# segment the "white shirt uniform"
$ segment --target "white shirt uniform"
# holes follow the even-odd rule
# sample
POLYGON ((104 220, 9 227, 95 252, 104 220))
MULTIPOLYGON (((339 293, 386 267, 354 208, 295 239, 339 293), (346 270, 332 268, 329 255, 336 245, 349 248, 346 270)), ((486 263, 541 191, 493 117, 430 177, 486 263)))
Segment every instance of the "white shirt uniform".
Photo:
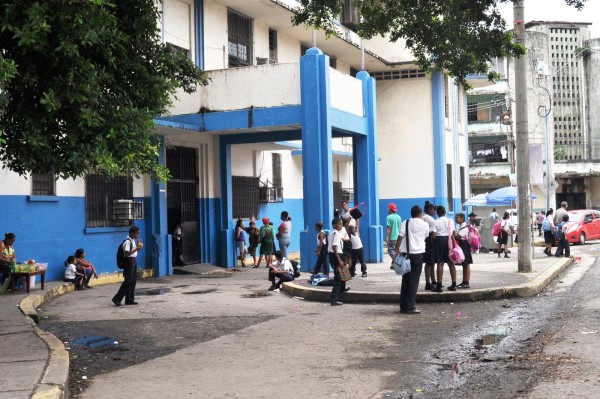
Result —
POLYGON ((466 239, 468 236, 469 231, 468 226, 469 225, 465 222, 459 226, 459 227, 457 232, 461 238, 462 239, 466 239))
POLYGON ((429 227, 429 231, 430 233, 435 231, 434 222, 435 224, 435 219, 431 216, 427 214, 424 214, 423 216, 423 220, 428 223, 429 227))
MULTIPOLYGON (((429 234, 429 224, 420 218, 411 218, 409 221, 409 237, 410 253, 414 254, 425 253, 425 240, 429 234)), ((406 225, 407 221, 404 221, 401 226, 399 236, 403 238, 400 247, 400 252, 407 253, 406 241, 406 225)))
POLYGON ((293 267, 291 263, 288 259, 284 258, 280 263, 277 259, 273 264, 273 266, 280 271, 284 271, 290 274, 294 273, 293 267))
POLYGON ((73 264, 68 264, 66 267, 64 277, 65 279, 69 279, 69 280, 77 278, 76 277, 76 266, 73 264))
MULTIPOLYGON (((133 239, 128 236, 124 243, 123 244, 123 250, 125 254, 135 249, 137 246, 134 239, 133 239)), ((138 250, 132 254, 125 257, 136 258, 138 254, 138 250)))
POLYGON ((437 235, 438 236, 448 236, 454 231, 453 222, 449 222, 451 221, 445 216, 443 216, 434 221, 434 231, 437 235))
POLYGON ((339 231, 334 229, 330 234, 328 238, 328 252, 330 253, 334 253, 334 251, 333 247, 336 246, 337 248, 337 252, 338 254, 342 254, 342 232, 339 231))
POLYGON ((358 249, 363 248, 363 245, 359 235, 357 234, 354 234, 350 235, 351 245, 352 243, 352 249, 358 249))

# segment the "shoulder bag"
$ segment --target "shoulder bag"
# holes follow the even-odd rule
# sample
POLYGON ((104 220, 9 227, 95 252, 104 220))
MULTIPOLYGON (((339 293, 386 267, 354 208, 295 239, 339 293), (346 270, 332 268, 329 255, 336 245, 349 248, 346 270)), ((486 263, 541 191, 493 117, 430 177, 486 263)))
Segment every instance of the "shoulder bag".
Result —
POLYGON ((405 275, 411 271, 410 256, 410 252, 409 229, 409 219, 406 222, 406 243, 407 253, 399 253, 394 259, 392 264, 395 272, 398 275, 405 275))
POLYGON ((461 264, 465 261, 465 256, 463 251, 454 238, 454 237, 450 230, 450 221, 448 221, 448 237, 449 253, 448 255, 450 260, 455 264, 461 264))

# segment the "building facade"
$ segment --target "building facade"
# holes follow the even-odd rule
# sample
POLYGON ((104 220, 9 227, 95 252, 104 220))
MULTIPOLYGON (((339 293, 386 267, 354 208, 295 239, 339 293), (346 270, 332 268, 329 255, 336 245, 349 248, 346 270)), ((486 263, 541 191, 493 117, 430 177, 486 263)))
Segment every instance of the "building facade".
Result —
POLYGON ((172 179, 165 183, 127 177, 106 181, 90 174, 84 179, 55 181, 53 176, 19 176, 3 170, 0 199, 4 209, 16 209, 4 219, 5 229, 16 232, 18 259, 31 258, 50 263, 49 279, 62 279, 64 259, 77 248, 83 247, 100 272, 115 272, 114 251, 133 222, 141 227, 146 246, 140 263, 160 276, 172 273, 170 234, 178 222, 184 225, 184 260, 233 267, 237 264, 233 231, 236 220, 268 217, 278 226, 280 212, 287 211, 292 218, 291 252, 300 251, 303 270, 313 267, 315 239, 314 222, 322 220, 327 227, 342 198, 360 205, 364 214, 359 227, 369 262, 382 261, 387 203, 396 203, 403 218, 407 217, 413 204, 423 205, 426 200, 445 206, 452 213, 460 211, 470 189, 468 179, 466 94, 445 73, 419 71, 403 42, 391 43, 381 37, 364 42, 364 68, 362 72, 361 40, 353 31, 352 12, 340 16, 339 36, 328 39, 320 32, 313 33, 304 27, 290 24, 294 0, 165 0, 159 3, 164 16, 159 22, 164 43, 185 54, 209 74, 210 83, 193 94, 178 93, 170 113, 154 120, 164 145, 160 160, 171 171, 172 179))

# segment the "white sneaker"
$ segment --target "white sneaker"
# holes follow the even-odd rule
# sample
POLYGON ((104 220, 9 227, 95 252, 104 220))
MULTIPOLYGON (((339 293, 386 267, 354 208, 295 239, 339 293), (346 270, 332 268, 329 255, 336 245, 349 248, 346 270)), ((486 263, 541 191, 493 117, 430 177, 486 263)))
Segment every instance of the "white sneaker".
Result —
POLYGON ((274 288, 273 292, 278 292, 276 293, 280 292, 280 289, 279 288, 275 289, 274 288))

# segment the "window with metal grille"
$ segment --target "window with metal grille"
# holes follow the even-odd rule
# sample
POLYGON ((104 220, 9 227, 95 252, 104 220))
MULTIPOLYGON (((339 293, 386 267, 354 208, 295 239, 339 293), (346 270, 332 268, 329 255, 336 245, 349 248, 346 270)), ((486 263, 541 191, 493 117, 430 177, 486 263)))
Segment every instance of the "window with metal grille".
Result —
POLYGON ((444 114, 447 119, 449 116, 449 91, 448 76, 444 74, 443 76, 444 82, 444 114))
POLYGON ((98 174, 88 174, 85 179, 86 209, 86 227, 107 227, 128 226, 133 224, 133 219, 143 219, 143 203, 133 200, 133 178, 129 175, 118 176, 111 178, 98 174))
POLYGON ((272 29, 269 29, 269 63, 274 64, 278 62, 277 59, 277 49, 278 45, 277 36, 277 31, 272 29))
POLYGON ((461 205, 462 203, 463 205, 466 200, 466 188, 465 171, 465 167, 461 166, 460 169, 460 173, 461 201, 461 205))
POLYGON ((451 164, 447 164, 447 187, 448 205, 448 209, 449 213, 454 211, 453 196, 453 181, 452 166, 451 164))
POLYGON ((370 72, 370 75, 377 80, 390 80, 403 79, 422 78, 426 77, 426 72, 416 69, 410 69, 408 70, 391 71, 375 72, 370 72))
POLYGON ((478 112, 477 114, 478 108, 478 104, 476 103, 468 103, 468 122, 474 122, 478 121, 478 112))
POLYGON ((228 7, 228 51, 229 67, 236 67, 252 65, 253 48, 252 27, 252 19, 228 7))
POLYGON ((281 159, 281 155, 277 153, 273 153, 272 156, 272 183, 274 187, 282 187, 282 174, 281 159))
POLYGON ((248 219, 257 217, 259 210, 259 178, 242 176, 232 176, 232 211, 234 219, 248 219))
POLYGON ((37 196, 55 196, 55 177, 53 173, 44 173, 46 174, 33 173, 31 177, 32 179, 32 195, 37 196))

